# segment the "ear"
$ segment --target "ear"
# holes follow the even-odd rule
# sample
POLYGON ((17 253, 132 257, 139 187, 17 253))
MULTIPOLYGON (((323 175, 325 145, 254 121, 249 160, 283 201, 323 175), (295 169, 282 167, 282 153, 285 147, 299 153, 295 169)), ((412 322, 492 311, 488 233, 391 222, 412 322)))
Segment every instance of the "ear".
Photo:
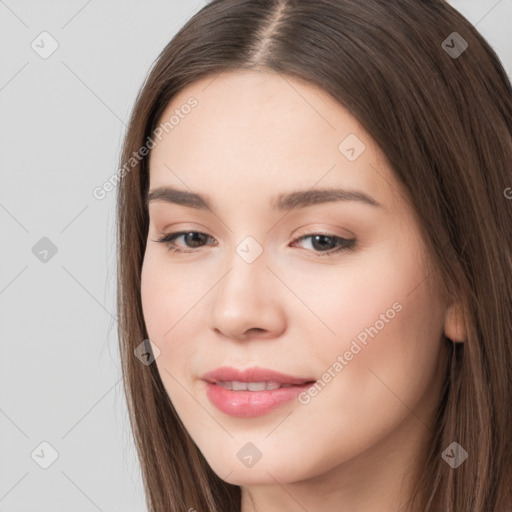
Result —
POLYGON ((444 332, 445 336, 455 343, 460 342, 464 342, 466 339, 466 331, 464 321, 464 317, 462 309, 459 304, 453 304, 449 306, 446 312, 445 319, 444 332))

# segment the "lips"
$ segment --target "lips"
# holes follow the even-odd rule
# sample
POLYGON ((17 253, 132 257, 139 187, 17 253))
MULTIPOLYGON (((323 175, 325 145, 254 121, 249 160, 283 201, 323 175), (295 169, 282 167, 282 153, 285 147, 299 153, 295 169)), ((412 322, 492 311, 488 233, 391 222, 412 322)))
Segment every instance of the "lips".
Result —
POLYGON ((240 418, 249 418, 264 415, 283 405, 292 401, 301 393, 306 390, 316 380, 310 377, 305 378, 288 375, 268 369, 254 367, 242 371, 231 367, 222 367, 205 374, 200 378, 206 383, 206 394, 211 403, 222 412, 228 415, 240 418))
POLYGON ((239 370, 235 368, 224 366, 216 369, 203 375, 201 379, 213 384, 220 382, 253 383, 277 383, 282 387, 288 387, 292 385, 300 386, 317 380, 311 377, 304 378, 288 375, 265 368, 254 367, 243 370, 239 370))

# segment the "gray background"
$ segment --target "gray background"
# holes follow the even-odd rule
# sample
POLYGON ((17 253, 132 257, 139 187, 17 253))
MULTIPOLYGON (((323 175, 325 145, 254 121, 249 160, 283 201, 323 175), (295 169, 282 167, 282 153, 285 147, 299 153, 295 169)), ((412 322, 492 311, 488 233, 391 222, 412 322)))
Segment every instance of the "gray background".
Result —
MULTIPOLYGON (((0 74, 0 235, 0 512, 37 511, 145 511, 143 491, 124 401, 116 336, 115 285, 115 190, 102 200, 95 199, 91 192, 117 171, 120 147, 128 117, 139 88, 155 58, 180 27, 206 1, 153 0, 149 1, 91 0, 56 1, 0 0, 0 45, 2 52, 0 74), (46 30, 59 46, 47 59, 39 55, 51 49, 52 38, 39 35, 46 30), (39 465, 51 462, 51 450, 41 443, 48 442, 59 455, 46 470, 39 465)), ((463 13, 494 47, 512 77, 512 0, 451 0, 451 4, 463 13)))

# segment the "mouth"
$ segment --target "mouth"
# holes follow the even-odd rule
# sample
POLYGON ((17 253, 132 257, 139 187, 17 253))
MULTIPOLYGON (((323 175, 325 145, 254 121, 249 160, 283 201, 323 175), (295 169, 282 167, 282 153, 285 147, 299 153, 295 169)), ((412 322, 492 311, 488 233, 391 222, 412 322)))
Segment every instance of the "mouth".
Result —
POLYGON ((305 382, 304 384, 295 384, 283 383, 275 381, 258 381, 254 382, 232 381, 216 381, 211 383, 213 383, 225 389, 235 391, 249 391, 253 392, 268 391, 284 388, 289 388, 313 383, 314 381, 305 382))
POLYGON ((225 366, 217 368, 203 375, 200 378, 210 383, 222 385, 227 389, 239 390, 243 390, 247 389, 257 391, 261 391, 267 389, 267 387, 263 388, 263 384, 270 386, 270 389, 276 389, 280 387, 289 387, 295 385, 303 385, 317 380, 311 377, 304 378, 278 372, 267 368, 253 367, 242 370, 232 367, 225 366), (227 387, 231 384, 231 388, 227 387))
POLYGON ((206 383, 206 394, 211 403, 222 412, 228 415, 241 418, 248 418, 266 414, 296 398, 300 393, 305 391, 317 381, 312 378, 302 378, 284 374, 268 369, 254 367, 244 370, 240 370, 230 367, 221 367, 200 377, 206 383))

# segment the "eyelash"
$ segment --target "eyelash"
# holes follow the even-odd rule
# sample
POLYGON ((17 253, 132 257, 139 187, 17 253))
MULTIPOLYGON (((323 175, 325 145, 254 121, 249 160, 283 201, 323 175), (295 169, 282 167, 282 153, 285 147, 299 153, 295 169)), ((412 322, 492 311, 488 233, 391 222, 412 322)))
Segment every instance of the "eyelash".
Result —
MULTIPOLYGON (((294 242, 317 236, 321 236, 332 239, 338 240, 340 245, 336 248, 325 251, 313 251, 317 257, 331 256, 338 253, 352 251, 355 249, 356 240, 352 239, 346 239, 338 236, 319 233, 311 233, 313 234, 304 235, 294 240, 294 242)), ((179 248, 173 244, 173 241, 181 236, 193 233, 207 236, 208 238, 212 238, 204 233, 193 231, 180 231, 166 234, 160 238, 153 241, 157 242, 167 244, 169 251, 176 253, 192 253, 199 249, 187 249, 179 248)))

